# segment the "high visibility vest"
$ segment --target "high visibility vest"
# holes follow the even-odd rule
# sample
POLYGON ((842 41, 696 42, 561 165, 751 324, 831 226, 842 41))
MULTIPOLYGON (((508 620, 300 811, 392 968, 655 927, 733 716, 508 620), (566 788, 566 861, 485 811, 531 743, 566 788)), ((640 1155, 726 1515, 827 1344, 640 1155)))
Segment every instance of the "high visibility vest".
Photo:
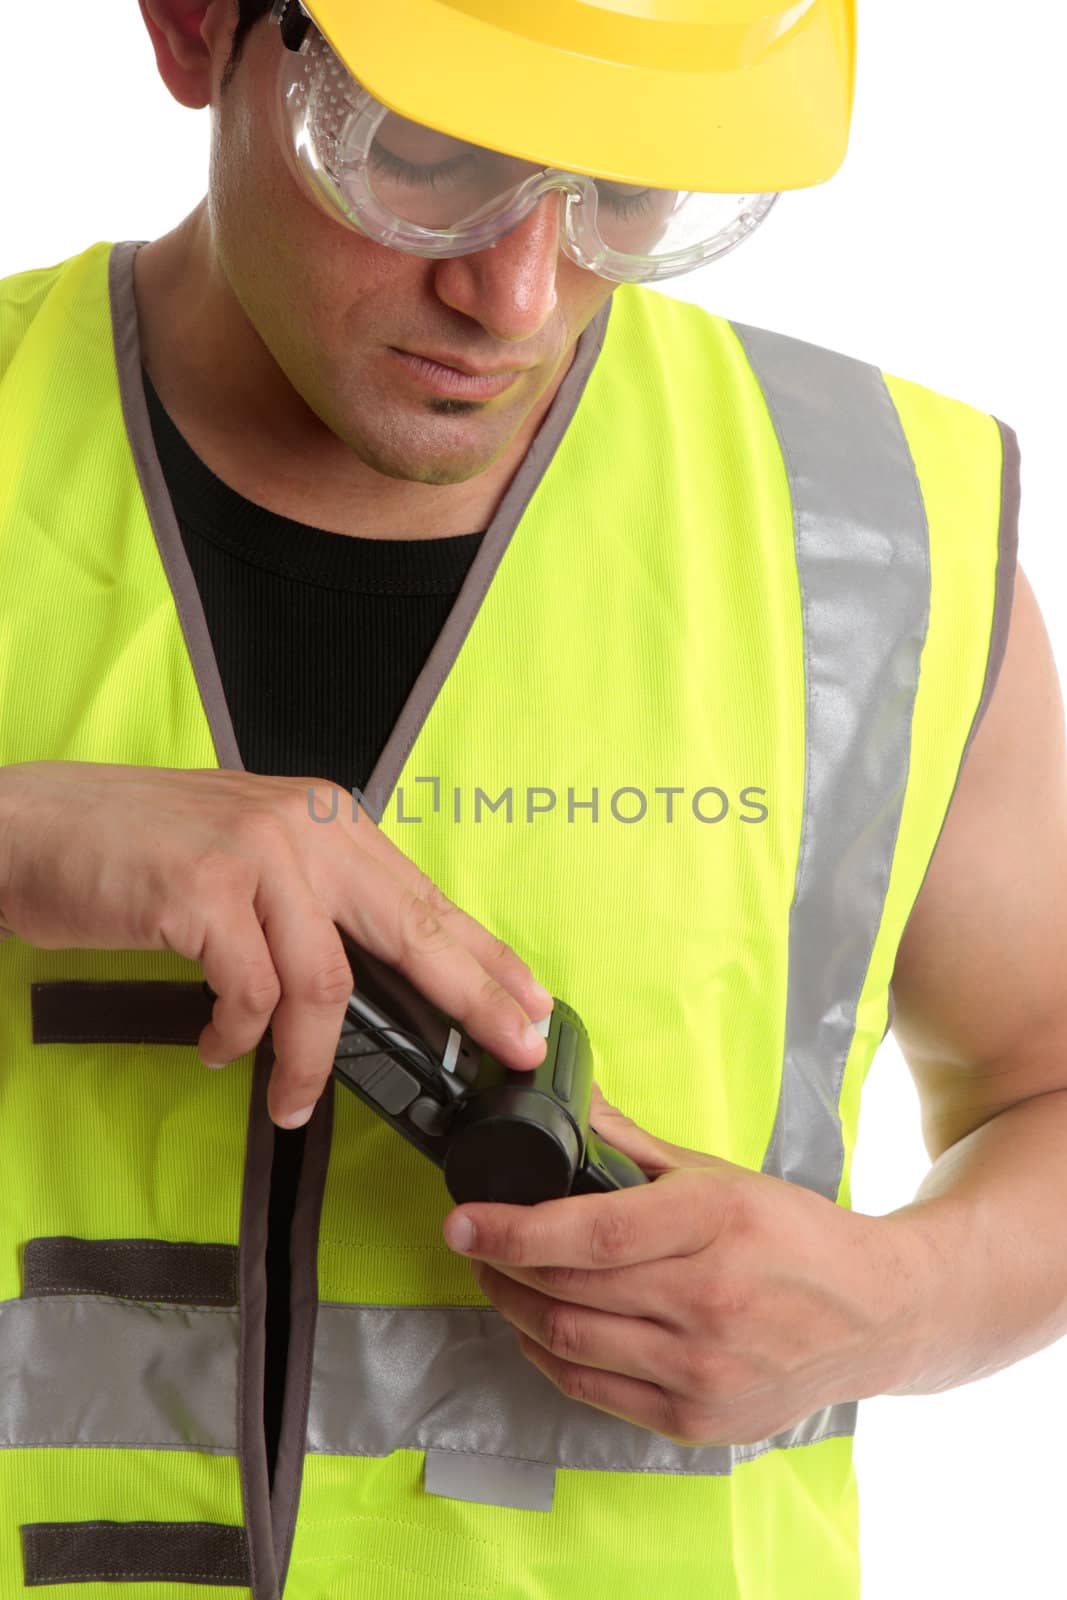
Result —
MULTIPOLYGON (((721 318, 645 287, 621 286, 582 334, 573 366, 505 498, 363 796, 386 834, 459 904, 511 944, 586 1023, 604 1096, 658 1136, 806 1186, 846 1206, 861 1087, 889 1021, 893 961, 1003 655, 1016 557, 1017 451, 1013 433, 988 414, 840 354, 721 318)), ((270 1497, 262 1430, 266 1223, 271 1141, 264 1096, 269 1044, 218 1074, 205 1071, 193 1045, 206 1016, 198 966, 168 953, 37 950, 12 937, 0 945, 0 1591, 95 1581, 94 1595, 252 1595, 255 1600, 579 1600, 597 1592, 626 1600, 851 1600, 858 1588, 853 1396, 832 1394, 818 1413, 762 1442, 681 1444, 565 1396, 530 1363, 440 1232, 451 1203, 439 1171, 345 1090, 328 1091, 310 1125, 293 1233, 292 1336, 280 1454, 270 1497)), ((155 452, 143 394, 132 273, 137 244, 99 244, 65 263, 0 283, 0 763, 66 759, 188 769, 242 766, 202 611, 155 452)), ((56 850, 78 849, 76 811, 56 850)))

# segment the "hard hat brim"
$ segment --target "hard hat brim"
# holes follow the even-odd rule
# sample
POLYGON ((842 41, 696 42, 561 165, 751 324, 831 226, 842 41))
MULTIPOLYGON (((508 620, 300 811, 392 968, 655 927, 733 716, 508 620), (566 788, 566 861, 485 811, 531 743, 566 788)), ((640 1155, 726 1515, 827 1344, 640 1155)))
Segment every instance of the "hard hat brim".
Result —
MULTIPOLYGON (((827 180, 840 166, 847 150, 854 82, 854 0, 803 0, 768 16, 765 0, 752 16, 725 23, 655 20, 563 0, 388 0, 303 0, 316 25, 359 82, 392 111, 461 139, 535 162, 632 184, 683 190, 743 193, 802 188, 827 180)), ((682 7, 688 20, 695 14, 691 1, 682 7)))

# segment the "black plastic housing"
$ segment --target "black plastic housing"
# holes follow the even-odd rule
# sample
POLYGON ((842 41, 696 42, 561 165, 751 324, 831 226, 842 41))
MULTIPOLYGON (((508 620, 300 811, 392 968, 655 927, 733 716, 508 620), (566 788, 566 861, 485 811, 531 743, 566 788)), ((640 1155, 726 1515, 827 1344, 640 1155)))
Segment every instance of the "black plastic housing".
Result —
POLYGON ((355 986, 335 1057, 334 1076, 442 1170, 449 1193, 457 1203, 480 1200, 530 1204, 574 1194, 604 1192, 648 1182, 636 1163, 591 1134, 588 1123, 593 1077, 593 1057, 586 1029, 577 1014, 562 1000, 554 998, 544 1061, 530 1072, 507 1068, 474 1041, 395 970, 345 938, 355 986))

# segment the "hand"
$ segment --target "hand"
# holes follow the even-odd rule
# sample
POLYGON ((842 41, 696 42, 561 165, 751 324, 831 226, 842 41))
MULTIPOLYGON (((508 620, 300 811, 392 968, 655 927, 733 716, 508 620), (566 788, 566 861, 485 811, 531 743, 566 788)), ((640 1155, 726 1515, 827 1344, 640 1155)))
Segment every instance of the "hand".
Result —
POLYGON ((529 1024, 549 1011, 551 998, 512 949, 452 903, 361 811, 354 823, 341 806, 330 824, 312 820, 309 791, 318 817, 330 815, 333 785, 323 780, 273 777, 218 769, 192 770, 44 761, 0 768, 0 938, 12 934, 39 948, 171 950, 197 962, 218 997, 198 1045, 206 1063, 223 1064, 254 1048, 270 1024, 276 1061, 268 1094, 271 1117, 284 1127, 306 1123, 329 1075, 353 978, 337 928, 402 972, 417 988, 509 1066, 532 1069, 545 1057, 545 1040, 529 1024))
POLYGON ((599 1136, 638 1162, 653 1181, 647 1186, 549 1201, 531 1207, 482 1203, 455 1208, 445 1222, 446 1243, 461 1248, 456 1225, 465 1218, 473 1225, 474 1276, 486 1297, 516 1329, 521 1350, 564 1394, 684 1444, 750 1444, 790 1427, 824 1406, 888 1391, 910 1370, 925 1298, 926 1256, 896 1217, 872 1218, 850 1212, 808 1190, 657 1139, 607 1104, 595 1084, 591 1122, 599 1136))

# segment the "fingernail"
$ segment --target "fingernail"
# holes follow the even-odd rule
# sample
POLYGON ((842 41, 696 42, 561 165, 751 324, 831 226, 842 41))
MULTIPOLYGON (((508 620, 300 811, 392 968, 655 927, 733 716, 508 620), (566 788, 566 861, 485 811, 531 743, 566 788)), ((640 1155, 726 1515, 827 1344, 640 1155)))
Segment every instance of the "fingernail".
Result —
POLYGON ((310 1120, 315 1108, 314 1104, 278 1118, 279 1125, 286 1129, 294 1129, 304 1126, 310 1120))
POLYGON ((545 1035, 537 1025, 530 1023, 524 1031, 522 1041, 525 1046, 531 1047, 539 1043, 545 1045, 545 1035))
POLYGON ((219 1063, 207 1062, 203 1064, 209 1070, 215 1071, 222 1070, 229 1063, 221 1062, 219 1063))
POLYGON ((472 1223, 468 1217, 462 1216, 447 1219, 444 1229, 444 1236, 447 1244, 452 1248, 459 1251, 468 1251, 473 1247, 475 1236, 475 1231, 472 1223))

